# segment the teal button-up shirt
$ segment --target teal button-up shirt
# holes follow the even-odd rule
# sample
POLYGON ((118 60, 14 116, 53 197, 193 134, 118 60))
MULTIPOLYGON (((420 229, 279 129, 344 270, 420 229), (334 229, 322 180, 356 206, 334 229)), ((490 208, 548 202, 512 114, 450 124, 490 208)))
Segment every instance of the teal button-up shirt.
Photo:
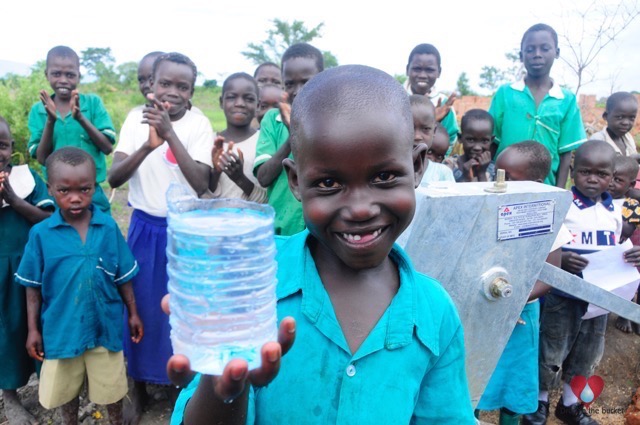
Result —
POLYGON ((35 225, 31 230, 21 263, 15 276, 17 283, 42 290, 41 321, 45 359, 74 358, 87 350, 102 346, 113 352, 122 351, 123 303, 117 287, 129 281, 138 271, 138 266, 115 221, 97 208, 92 207, 93 212, 85 242, 83 243, 77 231, 64 220, 59 209, 47 219, 35 225))
MULTIPOLYGON (((251 393, 247 423, 264 424, 427 424, 475 424, 465 373, 463 335, 461 324, 453 303, 437 281, 416 272, 402 249, 395 245, 390 255, 400 271, 400 287, 389 307, 356 353, 351 353, 306 243, 309 233, 304 231, 294 236, 278 239, 278 319, 293 315, 297 322, 296 340, 289 353, 284 356, 279 374, 272 383, 251 393)), ((171 424, 181 424, 185 405, 197 387, 197 377, 180 395, 171 424)))

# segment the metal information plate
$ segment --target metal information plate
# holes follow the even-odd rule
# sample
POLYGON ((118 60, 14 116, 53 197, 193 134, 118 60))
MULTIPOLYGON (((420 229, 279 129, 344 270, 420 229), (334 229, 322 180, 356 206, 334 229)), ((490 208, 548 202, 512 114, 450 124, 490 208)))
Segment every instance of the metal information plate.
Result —
POLYGON ((498 209, 498 240, 506 240, 529 237, 553 232, 555 201, 551 200, 539 201, 515 204, 502 205, 498 209))

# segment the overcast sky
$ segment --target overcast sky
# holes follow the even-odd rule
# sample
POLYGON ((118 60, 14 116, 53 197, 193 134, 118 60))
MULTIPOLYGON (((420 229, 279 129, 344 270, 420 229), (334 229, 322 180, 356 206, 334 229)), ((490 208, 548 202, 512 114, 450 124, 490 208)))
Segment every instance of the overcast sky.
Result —
MULTIPOLYGON (((391 74, 404 74, 409 52, 417 43, 432 43, 441 51, 443 74, 436 86, 443 90, 454 90, 459 73, 466 72, 474 89, 478 89, 479 75, 483 65, 508 66, 504 54, 518 47, 523 33, 529 26, 539 22, 549 23, 561 34, 567 28, 573 31, 580 29, 580 21, 567 19, 571 11, 590 4, 589 0, 537 0, 528 2, 495 0, 481 2, 455 1, 351 2, 347 0, 298 1, 221 1, 189 0, 159 1, 116 0, 97 2, 75 0, 54 1, 6 1, 3 5, 3 23, 0 27, 0 59, 31 65, 44 58, 48 49, 59 44, 67 45, 79 52, 89 47, 110 47, 117 63, 136 61, 152 50, 178 51, 191 57, 205 78, 222 80, 228 74, 239 71, 253 72, 254 66, 241 55, 248 43, 264 40, 272 18, 303 20, 310 27, 324 21, 323 37, 312 44, 336 54, 340 64, 358 63, 377 67, 391 74)), ((606 49, 591 69, 596 71, 600 80, 585 87, 580 92, 608 95, 612 87, 611 77, 615 76, 615 90, 640 90, 637 74, 640 69, 640 17, 617 40, 606 49)), ((571 75, 558 60, 551 74, 562 83, 576 85, 571 75)), ((569 51, 561 44, 561 55, 569 51)))

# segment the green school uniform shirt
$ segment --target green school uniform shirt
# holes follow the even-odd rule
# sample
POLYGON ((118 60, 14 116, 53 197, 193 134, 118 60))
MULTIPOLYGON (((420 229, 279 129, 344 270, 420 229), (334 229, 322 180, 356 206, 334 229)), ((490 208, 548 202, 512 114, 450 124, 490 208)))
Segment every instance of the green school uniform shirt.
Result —
POLYGON ((551 185, 555 185, 561 155, 576 149, 586 140, 586 135, 575 95, 568 90, 554 84, 537 108, 532 94, 523 79, 514 83, 501 86, 493 97, 489 111, 495 120, 494 133, 496 137, 495 141, 498 146, 496 158, 507 146, 527 140, 536 140, 548 148, 552 158, 551 169, 544 182, 551 185))
MULTIPOLYGON (((68 146, 78 147, 89 153, 93 158, 96 164, 96 181, 100 183, 105 181, 107 172, 106 161, 106 156, 92 141, 87 133, 77 120, 73 118, 70 111, 64 118, 58 112, 53 134, 53 151, 68 146)), ((80 112, 115 145, 116 133, 111 119, 100 98, 94 94, 84 94, 79 94, 80 112)), ((47 113, 42 102, 38 102, 33 105, 29 114, 28 123, 30 134, 30 139, 28 143, 28 149, 31 156, 35 158, 37 149, 41 139, 47 120, 47 113)))
MULTIPOLYGON (((275 210, 274 226, 276 235, 292 235, 299 232, 305 228, 301 204, 293 195, 289 188, 287 175, 283 168, 278 176, 267 189, 268 202, 275 210)), ((261 123, 260 134, 256 148, 256 154, 253 171, 256 176, 258 168, 272 157, 289 138, 289 131, 281 119, 278 108, 266 112, 261 123)), ((291 153, 288 158, 293 158, 291 153)))
MULTIPOLYGON (((307 244, 309 234, 306 230, 289 238, 276 238, 278 249, 277 260, 278 264, 277 309, 279 320, 292 315, 296 320, 296 340, 291 349, 283 358, 279 374, 268 386, 251 390, 247 424, 475 424, 465 373, 463 331, 457 312, 450 298, 437 281, 415 271, 408 257, 399 246, 395 245, 390 255, 398 267, 400 278, 399 290, 379 321, 355 354, 351 353, 327 293, 324 288, 307 244)), ((198 376, 182 392, 176 404, 171 425, 182 424, 185 407, 198 385, 198 376)))

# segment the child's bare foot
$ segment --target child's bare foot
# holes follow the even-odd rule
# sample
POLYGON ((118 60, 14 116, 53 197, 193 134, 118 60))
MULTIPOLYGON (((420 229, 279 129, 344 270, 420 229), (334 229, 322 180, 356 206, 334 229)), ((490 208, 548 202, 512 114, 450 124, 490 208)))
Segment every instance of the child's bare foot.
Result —
POLYGON ((35 417, 29 413, 21 403, 15 390, 3 390, 4 409, 5 415, 8 421, 9 425, 37 425, 38 423, 35 417))
POLYGON ((618 317, 615 324, 615 327, 619 330, 625 333, 631 333, 633 329, 630 320, 620 317, 618 317))
POLYGON ((125 400, 123 416, 125 425, 138 425, 141 420, 144 407, 148 404, 148 395, 146 389, 146 383, 135 381, 130 395, 125 400))

